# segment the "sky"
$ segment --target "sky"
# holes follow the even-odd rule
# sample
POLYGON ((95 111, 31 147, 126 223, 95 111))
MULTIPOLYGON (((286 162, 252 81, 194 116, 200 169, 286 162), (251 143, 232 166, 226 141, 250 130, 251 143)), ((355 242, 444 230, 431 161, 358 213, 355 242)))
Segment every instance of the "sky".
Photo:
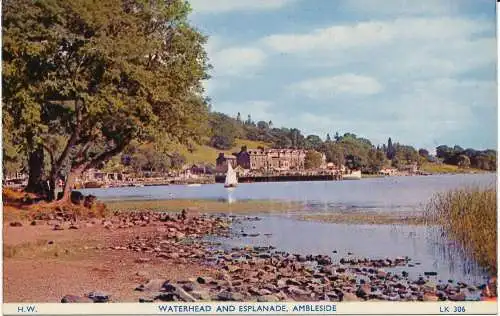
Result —
POLYGON ((208 38, 206 48, 212 69, 210 79, 204 83, 207 96, 211 98, 212 109, 235 117, 239 111, 244 119, 249 113, 254 121, 272 121, 275 127, 299 128, 305 135, 314 134, 324 139, 327 134, 350 132, 369 139, 375 144, 386 143, 390 136, 393 141, 429 149, 443 144, 482 149, 497 147, 496 28, 494 0, 223 0, 189 0, 193 9, 189 20, 208 38))

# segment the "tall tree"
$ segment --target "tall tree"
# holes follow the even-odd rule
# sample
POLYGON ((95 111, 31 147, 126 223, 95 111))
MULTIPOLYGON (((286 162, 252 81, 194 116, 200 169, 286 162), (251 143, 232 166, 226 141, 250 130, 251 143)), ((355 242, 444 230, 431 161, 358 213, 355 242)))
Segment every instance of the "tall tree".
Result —
POLYGON ((153 1, 115 0, 92 2, 84 0, 67 1, 61 0, 33 1, 29 0, 6 0, 3 5, 3 30, 4 34, 3 57, 4 76, 3 80, 5 109, 18 118, 16 124, 25 137, 27 146, 35 149, 54 136, 65 136, 63 151, 50 153, 52 157, 50 176, 51 183, 67 164, 69 169, 63 199, 67 201, 75 180, 84 170, 95 167, 119 153, 134 139, 155 139, 160 148, 165 148, 172 142, 186 143, 192 140, 199 141, 204 127, 202 123, 207 111, 207 103, 202 96, 201 80, 207 79, 207 60, 203 45, 206 39, 188 23, 189 4, 183 0, 153 1))
POLYGON ((309 150, 306 154, 304 164, 305 169, 316 169, 320 167, 321 166, 323 157, 321 153, 318 152, 313 150, 309 150))
POLYGON ((340 140, 341 142, 342 138, 339 134, 339 132, 336 132, 334 137, 335 141, 339 142, 340 140))
POLYGON ((391 160, 394 159, 395 155, 396 155, 396 151, 393 145, 392 140, 389 136, 387 147, 387 159, 391 160))
POLYGON ((323 142, 319 136, 315 135, 308 135, 306 138, 307 141, 311 148, 311 149, 318 150, 319 150, 323 143, 323 142))

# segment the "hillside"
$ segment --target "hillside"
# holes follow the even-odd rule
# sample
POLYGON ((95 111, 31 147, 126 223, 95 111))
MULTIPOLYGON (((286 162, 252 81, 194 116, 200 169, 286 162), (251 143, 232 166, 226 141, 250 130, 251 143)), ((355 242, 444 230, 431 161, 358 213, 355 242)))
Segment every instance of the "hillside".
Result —
POLYGON ((193 152, 189 152, 184 146, 179 146, 174 150, 186 157, 186 162, 190 164, 199 163, 204 163, 215 164, 215 161, 220 152, 224 152, 228 154, 235 152, 239 152, 242 146, 246 145, 249 149, 252 148, 256 148, 260 146, 266 148, 272 147, 269 143, 257 141, 247 140, 237 138, 235 141, 235 146, 229 150, 220 150, 207 145, 195 145, 195 149, 193 152))

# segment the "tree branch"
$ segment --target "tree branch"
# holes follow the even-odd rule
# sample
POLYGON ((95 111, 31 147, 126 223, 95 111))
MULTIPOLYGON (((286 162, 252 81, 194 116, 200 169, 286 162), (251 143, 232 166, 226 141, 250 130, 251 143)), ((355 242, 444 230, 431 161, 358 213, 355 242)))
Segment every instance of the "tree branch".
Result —
POLYGON ((52 167, 53 169, 54 163, 54 154, 53 150, 44 143, 42 143, 42 145, 49 155, 50 159, 50 164, 52 167))
MULTIPOLYGON (((78 163, 73 165, 72 169, 78 169, 82 167, 83 167, 83 171, 93 168, 96 168, 100 163, 105 161, 122 152, 132 139, 132 137, 131 136, 127 136, 117 145, 112 149, 104 152, 99 155, 95 158, 85 163, 83 162, 78 163)), ((89 149, 87 147, 85 151, 89 149)))
POLYGON ((58 168, 60 168, 64 162, 65 162, 69 155, 69 153, 71 149, 76 143, 79 135, 80 135, 82 120, 82 115, 80 106, 78 100, 75 100, 76 123, 76 124, 75 128, 70 138, 67 143, 65 148, 61 154, 55 165, 58 168))

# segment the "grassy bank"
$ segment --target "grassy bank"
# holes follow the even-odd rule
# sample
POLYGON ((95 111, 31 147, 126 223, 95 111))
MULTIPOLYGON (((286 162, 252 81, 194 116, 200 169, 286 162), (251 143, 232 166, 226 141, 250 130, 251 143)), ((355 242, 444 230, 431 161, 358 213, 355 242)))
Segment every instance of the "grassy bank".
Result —
POLYGON ((493 187, 488 189, 474 188, 468 188, 452 191, 446 193, 436 194, 429 203, 426 210, 426 216, 429 220, 441 225, 449 236, 463 245, 464 249, 474 257, 480 265, 488 269, 491 273, 496 275, 497 269, 497 206, 496 191, 493 187))
POLYGON ((456 174, 461 173, 459 174, 481 173, 485 173, 485 171, 480 169, 470 168, 465 169, 463 168, 459 168, 458 166, 446 164, 429 163, 425 163, 421 165, 420 170, 424 172, 435 174, 456 174))
POLYGON ((422 225, 426 224, 425 219, 420 215, 412 213, 398 212, 384 212, 362 211, 353 211, 346 213, 339 213, 317 214, 301 216, 300 219, 331 223, 356 224, 390 225, 396 224, 415 225, 422 225))

